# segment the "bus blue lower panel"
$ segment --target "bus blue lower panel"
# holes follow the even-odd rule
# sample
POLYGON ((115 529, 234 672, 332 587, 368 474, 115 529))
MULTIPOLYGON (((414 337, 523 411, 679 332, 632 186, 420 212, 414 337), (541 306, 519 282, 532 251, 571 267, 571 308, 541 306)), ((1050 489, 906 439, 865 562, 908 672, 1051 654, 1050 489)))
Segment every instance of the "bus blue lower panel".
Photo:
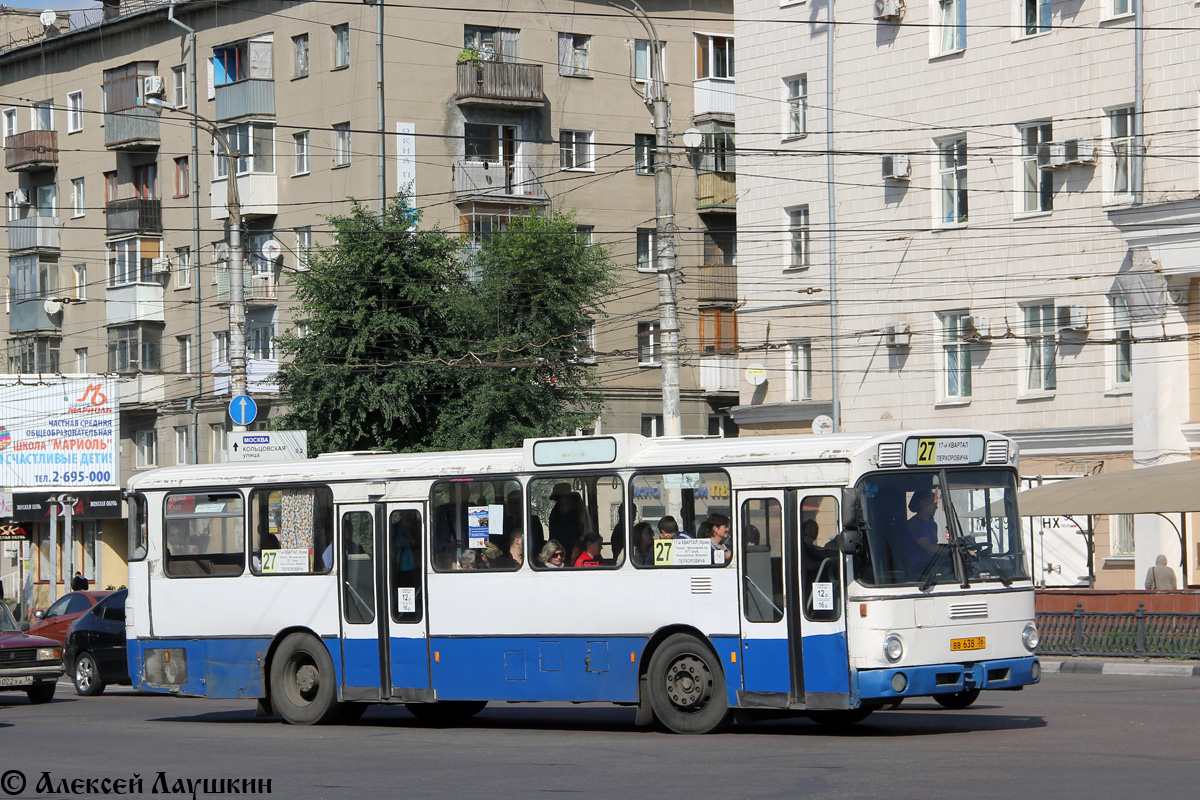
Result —
POLYGON ((785 639, 742 639, 742 663, 743 689, 750 692, 779 693, 787 694, 792 690, 791 681, 789 650, 789 642, 785 639))
POLYGON ((1037 657, 1032 656, 1023 658, 858 671, 857 678, 861 699, 891 699, 910 696, 926 696, 935 694, 960 692, 969 689, 1004 689, 1033 684, 1038 682, 1033 673, 1037 657), (906 686, 903 691, 895 691, 892 678, 902 673, 906 686))
MULTIPOLYGON (((202 640, 190 639, 127 640, 127 664, 134 688, 153 693, 169 693, 214 698, 260 698, 264 696, 263 676, 260 664, 265 659, 272 642, 270 638, 219 638, 202 640)), ((337 680, 341 682, 341 664, 336 652, 336 639, 323 639, 324 644, 329 648, 337 680)))

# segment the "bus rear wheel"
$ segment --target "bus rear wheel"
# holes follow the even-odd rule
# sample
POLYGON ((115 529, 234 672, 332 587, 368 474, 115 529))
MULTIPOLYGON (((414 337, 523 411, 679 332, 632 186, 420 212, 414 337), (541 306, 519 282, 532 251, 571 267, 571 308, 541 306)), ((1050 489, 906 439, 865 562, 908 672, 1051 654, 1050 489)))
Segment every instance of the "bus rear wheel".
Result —
POLYGON ((481 712, 487 705, 487 701, 439 701, 431 703, 406 703, 405 708, 415 717, 422 722, 433 725, 451 725, 460 723, 481 712))
POLYGON ((288 723, 299 725, 327 724, 336 721, 341 713, 341 705, 337 700, 334 665, 326 647, 316 638, 308 634, 294 633, 284 639, 273 658, 270 673, 271 696, 277 711, 288 723))
POLYGON ((648 670, 648 687, 651 706, 659 722, 672 732, 684 734, 708 733, 722 729, 729 723, 732 715, 728 706, 725 680, 717 658, 710 648, 693 636, 679 634, 669 638, 652 655, 648 670))
POLYGON ((969 689, 957 693, 933 695, 933 699, 942 706, 948 709, 958 710, 967 708, 977 700, 980 694, 980 689, 969 689))

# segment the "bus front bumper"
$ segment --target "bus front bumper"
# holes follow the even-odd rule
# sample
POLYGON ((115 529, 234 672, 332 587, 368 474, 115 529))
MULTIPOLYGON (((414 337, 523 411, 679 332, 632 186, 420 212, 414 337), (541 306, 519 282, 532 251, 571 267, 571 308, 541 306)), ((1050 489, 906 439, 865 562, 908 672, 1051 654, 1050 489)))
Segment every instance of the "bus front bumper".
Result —
POLYGON ((860 700, 889 699, 961 692, 972 689, 1013 689, 1037 683, 1040 679, 1040 663, 1035 655, 1023 658, 864 670, 857 673, 860 700))

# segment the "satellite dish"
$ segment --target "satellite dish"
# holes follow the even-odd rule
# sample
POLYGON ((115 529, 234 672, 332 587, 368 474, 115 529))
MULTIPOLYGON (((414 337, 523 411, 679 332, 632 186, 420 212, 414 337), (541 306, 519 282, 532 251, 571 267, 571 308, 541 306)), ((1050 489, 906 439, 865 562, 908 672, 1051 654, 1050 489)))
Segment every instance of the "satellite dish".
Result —
POLYGON ((744 373, 746 381, 754 386, 759 386, 766 382, 767 378, 767 372, 764 366, 759 363, 749 364, 744 373))
POLYGON ((690 128, 682 135, 682 140, 685 147, 691 149, 696 149, 700 147, 703 141, 703 136, 702 132, 695 128, 690 128))
POLYGON ((50 298, 44 301, 44 310, 47 315, 52 316, 59 314, 62 310, 63 306, 62 302, 56 299, 50 298))
POLYGON ((57 19, 56 11, 49 9, 42 11, 39 18, 42 25, 48 27, 54 24, 57 19))
POLYGON ((279 258, 282 253, 282 247, 278 241, 273 239, 269 239, 261 246, 261 253, 264 258, 272 262, 279 258))

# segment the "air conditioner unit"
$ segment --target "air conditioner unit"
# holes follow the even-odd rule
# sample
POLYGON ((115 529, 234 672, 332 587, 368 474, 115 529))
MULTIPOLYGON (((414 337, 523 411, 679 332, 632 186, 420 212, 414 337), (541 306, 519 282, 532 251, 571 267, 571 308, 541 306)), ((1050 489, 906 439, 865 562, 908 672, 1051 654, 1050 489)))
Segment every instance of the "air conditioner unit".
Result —
POLYGON ((1040 143, 1037 148, 1037 160, 1039 168, 1044 169, 1058 169, 1066 166, 1065 148, 1063 143, 1059 142, 1040 143))
POLYGON ((910 346, 911 342, 911 330, 909 324, 905 323, 898 323, 884 328, 884 343, 889 348, 906 348, 910 346))
POLYGON ((13 200, 17 205, 26 206, 30 204, 28 193, 22 189, 16 189, 12 194, 13 200))
POLYGON ((905 155, 886 155, 882 157, 882 175, 884 179, 901 180, 906 180, 910 178, 911 172, 911 163, 909 157, 905 155))
POLYGON ((1066 161, 1071 164, 1094 163, 1096 159, 1096 149, 1095 140, 1090 137, 1065 139, 1064 148, 1066 161))
POLYGON ((152 272, 155 274, 170 274, 172 265, 169 257, 161 257, 153 259, 152 264, 152 272))
POLYGON ((905 5, 904 0, 874 0, 874 19, 879 20, 888 20, 899 19, 903 16, 905 9, 905 5))
POLYGON ((976 339, 989 336, 990 326, 989 318, 978 315, 969 315, 960 317, 960 337, 976 339))
POLYGON ((165 90, 164 82, 162 77, 158 75, 145 76, 143 80, 144 92, 147 97, 153 97, 162 98, 164 94, 165 90))
POLYGON ((1060 331, 1086 331, 1088 327, 1087 307, 1081 305, 1069 304, 1056 308, 1057 326, 1060 331))

